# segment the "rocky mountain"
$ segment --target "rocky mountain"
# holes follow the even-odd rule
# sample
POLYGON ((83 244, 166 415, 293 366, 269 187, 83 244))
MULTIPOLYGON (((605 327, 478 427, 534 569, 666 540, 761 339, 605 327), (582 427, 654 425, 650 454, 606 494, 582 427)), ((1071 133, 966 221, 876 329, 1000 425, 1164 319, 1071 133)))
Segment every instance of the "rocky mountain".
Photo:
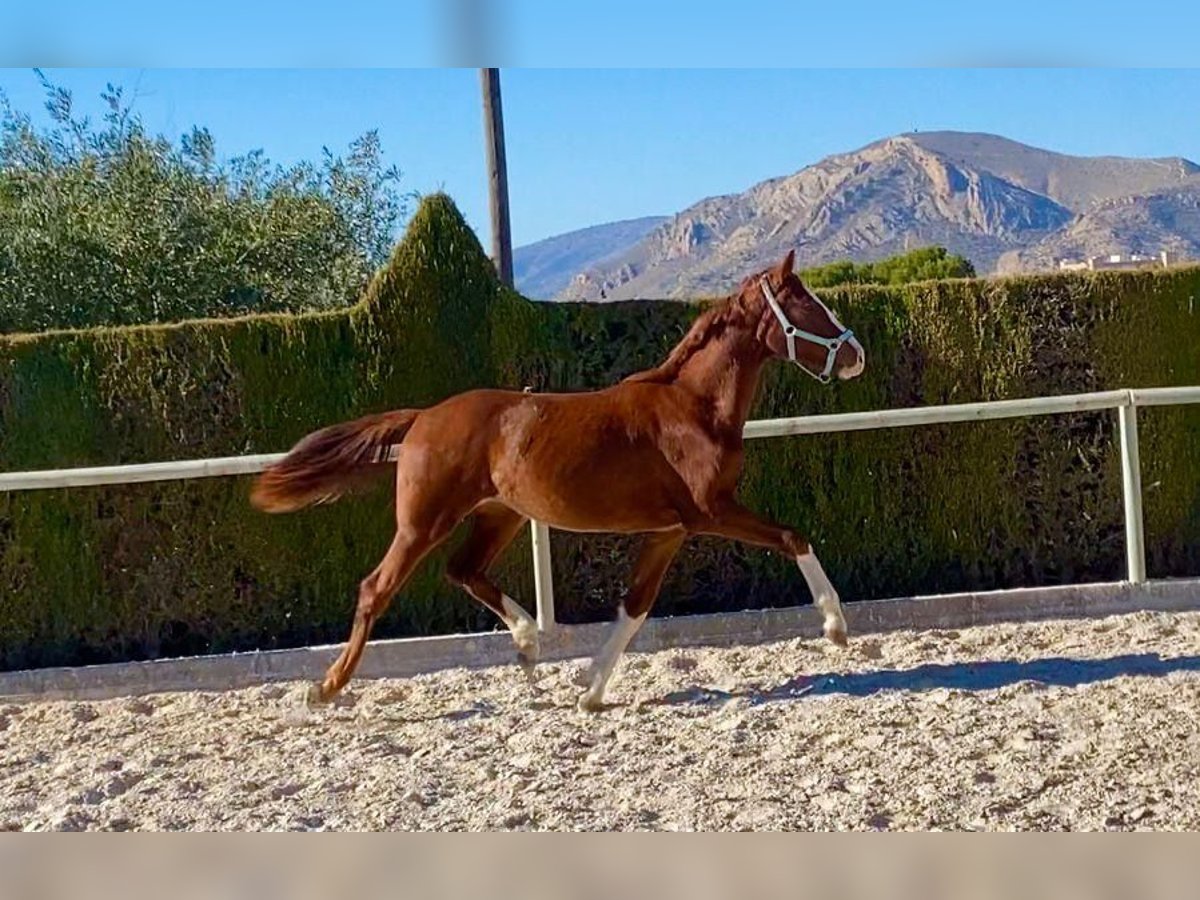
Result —
POLYGON ((513 249, 514 280, 518 290, 526 296, 535 299, 550 299, 565 288, 575 274, 586 269, 603 265, 608 258, 626 251, 667 218, 663 216, 651 216, 614 222, 573 231, 513 249))
POLYGON ((1082 158, 1055 153, 992 135, 948 132, 906 134, 884 139, 852 152, 830 156, 789 176, 767 180, 740 194, 708 198, 658 224, 636 243, 580 270, 558 297, 562 299, 611 299, 711 295, 727 292, 747 271, 770 264, 795 247, 799 265, 810 266, 841 259, 874 260, 920 246, 939 244, 972 260, 979 272, 1053 266, 1057 255, 1074 255, 1079 247, 1099 254, 1171 248, 1191 257, 1200 234, 1193 203, 1200 186, 1200 167, 1185 159, 1082 158))
POLYGON ((1082 211, 1096 202, 1146 193, 1188 181, 1200 174, 1200 166, 1183 158, 1142 159, 1109 156, 1095 157, 1076 157, 1033 147, 995 135, 954 132, 911 133, 908 137, 926 149, 958 164, 990 172, 998 177, 1048 197, 1074 211, 1082 211))
POLYGON ((1200 260, 1200 184, 1175 190, 1169 189, 1146 194, 1107 199, 1096 203, 1066 226, 1027 248, 1006 253, 998 259, 997 272, 1010 273, 1053 268, 1060 259, 1081 259, 1114 253, 1154 256, 1165 250, 1184 260, 1200 260))

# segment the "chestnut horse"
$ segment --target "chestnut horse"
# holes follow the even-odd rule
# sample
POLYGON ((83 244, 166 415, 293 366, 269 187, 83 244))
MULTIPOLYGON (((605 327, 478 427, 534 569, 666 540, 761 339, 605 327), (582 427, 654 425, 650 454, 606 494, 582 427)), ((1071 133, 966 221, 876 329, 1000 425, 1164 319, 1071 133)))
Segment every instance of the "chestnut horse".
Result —
POLYGON ((309 702, 326 702, 344 687, 357 666, 372 627, 424 557, 470 515, 470 535, 447 563, 447 577, 492 611, 510 628, 522 666, 530 673, 540 651, 535 619, 487 578, 489 567, 531 517, 563 530, 646 534, 613 630, 586 674, 579 706, 591 710, 602 706, 605 689, 618 659, 649 613, 669 566, 688 535, 717 535, 787 553, 796 561, 823 616, 825 637, 842 646, 848 640, 839 598, 808 543, 791 529, 766 521, 737 503, 734 495, 743 462, 743 430, 765 362, 773 357, 789 360, 824 383, 859 376, 866 362, 862 345, 793 273, 794 252, 779 265, 746 279, 737 292, 703 313, 662 364, 600 391, 547 394, 500 390, 472 390, 425 409, 405 409, 361 418, 311 433, 257 479, 250 498, 259 509, 280 513, 337 497, 365 472, 380 469, 395 449, 396 534, 382 562, 362 581, 349 641, 322 681, 309 689, 309 702))

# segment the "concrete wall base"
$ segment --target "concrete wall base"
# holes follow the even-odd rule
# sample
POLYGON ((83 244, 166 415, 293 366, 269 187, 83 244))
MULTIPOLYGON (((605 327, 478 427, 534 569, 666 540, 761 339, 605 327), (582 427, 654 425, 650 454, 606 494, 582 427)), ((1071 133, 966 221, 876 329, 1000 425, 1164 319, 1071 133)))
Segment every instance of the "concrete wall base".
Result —
MULTIPOLYGON (((1005 590, 850 603, 844 606, 851 636, 900 630, 960 628, 1006 621, 1095 617, 1145 610, 1170 611, 1200 610, 1200 578, 1132 583, 1124 582, 1005 590)), ((341 644, 304 648, 79 667, 0 672, 0 697, 9 700, 86 700, 171 691, 235 689, 274 681, 318 678, 340 650, 341 644)), ((820 634, 820 617, 811 606, 778 609, 650 619, 632 643, 632 651, 650 651, 677 647, 752 644, 820 634)), ((456 667, 474 668, 515 663, 515 651, 507 630, 487 633, 373 641, 368 645, 357 678, 402 677, 456 667)), ((607 623, 576 626, 558 626, 542 636, 543 660, 553 661, 591 655, 608 631, 607 623)))

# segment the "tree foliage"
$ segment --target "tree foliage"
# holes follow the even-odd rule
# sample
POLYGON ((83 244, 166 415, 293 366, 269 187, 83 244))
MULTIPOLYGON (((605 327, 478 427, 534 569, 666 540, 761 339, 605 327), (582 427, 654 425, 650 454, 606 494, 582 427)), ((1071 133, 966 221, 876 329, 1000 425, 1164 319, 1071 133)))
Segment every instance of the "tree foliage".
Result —
POLYGON ((399 170, 384 165, 379 137, 373 130, 355 140, 343 156, 326 150, 320 162, 277 167, 260 150, 221 160, 212 133, 197 126, 175 146, 163 137, 149 134, 120 89, 111 85, 101 95, 106 108, 99 123, 77 114, 71 93, 40 74, 51 124, 39 128, 0 92, 0 332, 139 323, 234 315, 254 311, 296 311, 334 308, 353 302, 377 267, 386 259, 410 199, 398 190, 399 170))
POLYGON ((953 278, 973 278, 977 273, 968 259, 950 253, 946 248, 936 246, 923 248, 875 262, 861 263, 842 261, 810 269, 800 273, 806 284, 814 288, 830 287, 845 284, 869 284, 898 285, 912 282, 953 278))

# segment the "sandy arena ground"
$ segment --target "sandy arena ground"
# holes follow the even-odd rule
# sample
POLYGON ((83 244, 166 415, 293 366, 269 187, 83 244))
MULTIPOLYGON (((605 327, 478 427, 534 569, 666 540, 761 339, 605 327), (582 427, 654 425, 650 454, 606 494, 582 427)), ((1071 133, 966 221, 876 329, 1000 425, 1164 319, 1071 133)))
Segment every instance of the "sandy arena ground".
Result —
POLYGON ((543 665, 536 695, 515 666, 479 671, 453 670, 405 680, 354 681, 338 705, 309 714, 296 704, 298 685, 275 685, 222 693, 176 693, 98 702, 0 703, 0 830, 41 829, 559 829, 1200 829, 1200 614, 1135 614, 1104 619, 853 637, 848 651, 808 638, 752 647, 627 654, 610 690, 611 708, 594 715, 574 709, 576 662, 543 665))

